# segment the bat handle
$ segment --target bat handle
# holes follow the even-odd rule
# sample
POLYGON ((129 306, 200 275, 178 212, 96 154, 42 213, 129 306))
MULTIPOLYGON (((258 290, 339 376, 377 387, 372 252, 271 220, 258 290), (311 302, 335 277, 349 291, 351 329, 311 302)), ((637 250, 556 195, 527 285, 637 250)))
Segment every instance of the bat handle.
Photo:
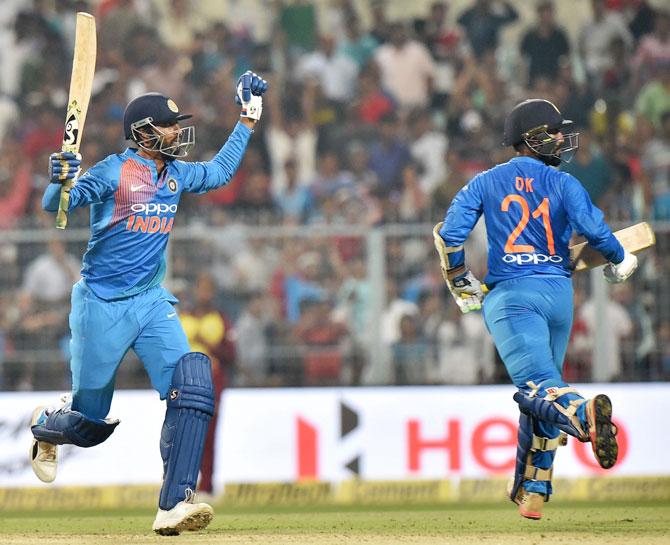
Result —
MULTIPOLYGON (((482 283, 481 286, 482 290, 485 295, 489 293, 490 289, 489 288, 486 284, 482 283)), ((466 294, 461 294, 461 298, 464 299, 466 299, 470 296, 466 294)))
POLYGON ((70 191, 74 183, 74 180, 69 180, 61 186, 59 204, 56 219, 56 228, 63 230, 66 228, 68 220, 67 212, 69 208, 70 191))

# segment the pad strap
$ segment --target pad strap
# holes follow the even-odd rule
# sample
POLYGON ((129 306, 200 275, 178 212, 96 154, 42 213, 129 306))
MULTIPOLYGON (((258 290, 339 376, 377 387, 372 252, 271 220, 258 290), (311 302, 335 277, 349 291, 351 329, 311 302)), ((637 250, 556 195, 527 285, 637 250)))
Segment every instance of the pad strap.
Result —
POLYGON ((541 437, 536 435, 533 435, 531 450, 536 451, 551 451, 556 450, 559 446, 563 446, 567 445, 567 434, 561 432, 559 436, 553 439, 545 437, 541 437))
POLYGON ((551 481, 553 473, 553 466, 547 469, 538 468, 530 464, 532 456, 529 455, 524 474, 524 479, 528 480, 545 481, 551 481))

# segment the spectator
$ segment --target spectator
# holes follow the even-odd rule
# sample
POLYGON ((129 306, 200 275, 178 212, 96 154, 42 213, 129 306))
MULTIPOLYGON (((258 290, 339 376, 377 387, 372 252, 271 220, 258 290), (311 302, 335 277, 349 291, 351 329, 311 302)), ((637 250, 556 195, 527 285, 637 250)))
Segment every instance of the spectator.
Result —
POLYGON ((431 4, 430 13, 425 22, 423 40, 430 52, 435 64, 435 70, 434 74, 432 107, 439 110, 446 106, 451 95, 455 80, 459 60, 466 48, 461 30, 455 25, 450 25, 447 18, 449 6, 446 2, 438 1, 431 4))
POLYGON ((363 123, 376 126, 385 115, 391 113, 394 109, 394 105, 391 99, 381 90, 378 79, 378 71, 373 67, 364 71, 361 75, 359 81, 360 90, 358 99, 355 103, 355 114, 363 123))
POLYGON ((413 159, 420 165, 421 174, 419 184, 423 192, 427 195, 431 194, 446 178, 446 167, 445 163, 448 145, 447 136, 442 132, 436 130, 430 113, 425 110, 419 110, 410 117, 410 125, 412 130, 413 142, 410 148, 413 159))
POLYGON ((291 105, 284 106, 279 99, 279 94, 274 95, 268 94, 268 101, 269 126, 265 127, 266 142, 271 163, 272 181, 272 194, 278 196, 284 191, 286 184, 286 178, 285 165, 287 160, 293 159, 296 163, 298 183, 306 186, 313 177, 316 170, 316 154, 318 137, 314 124, 314 103, 316 90, 313 85, 307 85, 303 91, 298 101, 292 101, 291 105))
POLYGON ((308 1, 302 0, 289 3, 283 2, 279 2, 279 13, 278 17, 279 25, 279 29, 286 38, 289 51, 291 58, 295 57, 307 51, 311 51, 315 48, 317 39, 316 34, 317 25, 315 5, 308 1))
POLYGON ((489 0, 475 0, 474 6, 464 11, 458 18, 458 22, 464 29, 473 53, 478 58, 482 57, 485 52, 497 49, 499 40, 499 33, 502 28, 518 19, 518 13, 510 3, 506 1, 495 4, 489 0))
POLYGON ((571 162, 562 164, 560 169, 571 174, 577 178, 587 190, 592 201, 598 204, 610 188, 612 180, 612 173, 610 164, 593 138, 590 131, 586 129, 582 129, 579 138, 580 138, 579 147, 574 158, 571 162))
POLYGON ((339 45, 339 52, 354 61, 357 65, 359 71, 364 69, 373 56, 375 51, 379 45, 377 41, 370 33, 362 31, 358 17, 351 13, 346 19, 345 29, 346 37, 339 45))
MULTIPOLYGON (((47 384, 55 381, 52 377, 54 368, 58 369, 67 356, 61 349, 68 339, 68 323, 67 308, 62 300, 50 301, 33 297, 29 292, 23 291, 17 294, 8 319, 8 342, 16 352, 32 355, 25 361, 21 361, 13 386, 16 390, 34 390, 41 384, 47 384), (49 359, 44 357, 44 353, 50 353, 49 359)), ((62 381, 56 381, 59 388, 62 381)))
POLYGON ((157 27, 161 41, 169 47, 184 53, 190 53, 194 45, 194 37, 205 28, 206 21, 197 2, 192 2, 188 0, 168 0, 168 2, 155 3, 160 6, 157 27))
POLYGON ((591 355, 593 344, 593 339, 592 332, 589 331, 588 326, 582 316, 582 307, 585 301, 583 291, 577 287, 574 288, 574 318, 571 331, 563 368, 563 375, 565 380, 571 382, 588 382, 591 378, 591 355))
POLYGON ((521 40, 520 51, 526 57, 528 64, 528 82, 531 87, 538 77, 545 77, 551 82, 555 81, 558 75, 558 69, 561 63, 566 61, 570 51, 569 41, 565 31, 556 24, 554 13, 554 3, 550 0, 541 0, 537 7, 537 25, 526 32, 521 40))
POLYGON ((27 211, 33 187, 31 163, 27 160, 21 152, 19 141, 6 137, 0 149, 0 229, 6 229, 15 227, 27 211))
POLYGON ((628 49, 633 47, 633 38, 620 14, 607 9, 605 0, 591 0, 592 14, 592 20, 583 24, 579 34, 579 52, 586 71, 588 80, 593 84, 599 84, 603 79, 603 75, 609 64, 610 55, 609 48, 615 38, 620 38, 628 49))
POLYGON ((646 84, 642 88, 636 99, 635 109, 639 117, 643 121, 648 123, 654 128, 659 128, 661 125, 661 117, 666 111, 670 111, 670 61, 657 61, 654 68, 654 77, 646 84))
POLYGON ((370 153, 370 167, 379 180, 380 192, 386 195, 401 188, 401 174, 403 169, 411 160, 410 151, 405 141, 400 135, 398 116, 390 112, 382 118, 378 136, 372 145, 370 153))
POLYGON ((369 326, 370 292, 370 285, 367 279, 366 262, 359 257, 354 257, 346 266, 345 276, 337 294, 336 316, 339 322, 349 325, 353 335, 361 345, 370 340, 366 334, 369 326))
POLYGON ((265 295, 261 292, 250 294, 247 304, 235 325, 233 335, 237 348, 237 364, 235 380, 235 386, 263 386, 267 384, 268 378, 268 354, 269 350, 267 332, 272 317, 269 313, 269 306, 266 301, 265 295))
POLYGON ((325 98, 333 104, 338 112, 342 113, 344 109, 344 104, 353 97, 357 87, 358 66, 354 60, 337 50, 334 36, 322 35, 319 39, 319 46, 317 50, 307 54, 300 58, 297 64, 295 73, 299 81, 304 81, 309 78, 314 79, 319 85, 325 98))
POLYGON ((427 218, 428 207, 429 205, 427 195, 421 186, 419 168, 416 163, 410 162, 403 168, 402 175, 402 185, 399 196, 398 205, 398 214, 400 221, 407 222, 416 222, 427 218))
POLYGON ((645 147, 642 156, 642 165, 649 181, 652 215, 656 219, 663 221, 670 221, 670 109, 661 115, 661 126, 656 135, 645 147))
POLYGON ((391 30, 391 23, 388 22, 385 9, 386 0, 371 0, 371 9, 372 21, 370 33, 371 35, 379 44, 383 44, 390 40, 391 30))
POLYGON ((311 191, 317 201, 336 195, 342 195, 353 194, 355 191, 354 181, 352 175, 348 172, 340 168, 339 157, 337 153, 333 150, 326 150, 319 156, 318 165, 318 171, 316 177, 311 181, 310 186, 311 191))
POLYGON ((333 320, 331 304, 325 298, 305 299, 301 304, 301 315, 294 329, 294 335, 297 341, 304 345, 304 355, 305 377, 308 384, 341 384, 343 380, 343 374, 344 368, 349 366, 351 355, 351 346, 347 327, 343 324, 333 320))
POLYGON ((308 223, 314 207, 314 197, 311 189, 307 186, 299 184, 297 174, 297 168, 295 160, 289 158, 285 164, 285 175, 286 185, 283 192, 275 197, 277 205, 280 207, 284 225, 297 225, 308 223))
POLYGON ((438 376, 439 382, 446 384, 478 384, 491 382, 494 374, 494 350, 490 338, 486 333, 486 328, 481 314, 473 313, 464 315, 453 305, 449 305, 449 319, 442 321, 436 332, 437 348, 438 376))
POLYGON ((391 28, 391 39, 389 43, 380 46, 375 53, 375 61, 379 69, 382 88, 393 98, 400 108, 408 110, 417 107, 427 107, 430 103, 430 98, 435 70, 434 62, 426 46, 419 42, 409 38, 405 26, 400 23, 394 23, 391 28))
POLYGON ((382 314, 381 323, 381 334, 383 343, 387 346, 390 347, 400 339, 400 323, 403 316, 408 315, 416 315, 418 312, 418 306, 414 303, 400 297, 397 282, 393 277, 387 279, 386 284, 386 306, 382 314))
POLYGON ((47 251, 36 258, 29 264, 24 275, 23 292, 36 301, 60 304, 68 300, 73 284, 77 282, 79 278, 80 263, 74 256, 66 252, 65 243, 60 239, 53 238, 47 243, 47 251))
POLYGON ((266 239, 255 236, 247 237, 247 243, 244 248, 234 253, 232 259, 231 268, 234 290, 238 295, 262 291, 269 285, 271 274, 278 261, 278 255, 274 248, 266 239))
MULTIPOLYGON (((621 380, 624 375, 624 368, 622 362, 622 342, 633 333, 633 323, 627 309, 614 299, 608 299, 605 304, 605 317, 608 329, 607 344, 603 347, 604 355, 603 360, 608 364, 605 373, 599 380, 608 381, 621 380)), ((592 297, 584 303, 578 316, 591 332, 595 331, 596 321, 600 319, 596 314, 596 306, 592 297)), ((616 297, 617 292, 621 293, 625 290, 629 290, 631 286, 621 284, 613 288, 616 297)))
POLYGON ((412 315, 403 315, 400 321, 400 339, 392 345, 392 359, 394 374, 394 385, 426 384, 434 381, 434 376, 430 347, 428 343, 421 335, 416 317, 412 315))
POLYGON ((250 174, 244 185, 238 198, 232 208, 234 215, 245 223, 259 224, 264 225, 270 225, 278 222, 281 217, 281 213, 272 196, 270 175, 266 172, 261 170, 256 170, 250 174))
POLYGON ((320 255, 316 252, 310 251, 299 256, 297 260, 297 270, 288 273, 283 281, 284 285, 286 316, 289 322, 294 323, 299 319, 301 311, 300 306, 303 300, 312 299, 323 299, 326 295, 325 290, 319 285, 318 281, 321 275, 321 260, 320 255))
POLYGON ((649 180, 652 218, 663 221, 670 221, 670 109, 661 115, 661 125, 654 138, 644 146, 642 156, 642 165, 647 178, 649 180))
POLYGON ((642 36, 638 44, 633 61, 632 67, 635 72, 636 86, 639 87, 647 82, 653 75, 654 67, 659 63, 670 63, 670 7, 663 11, 656 11, 654 18, 654 28, 652 33, 642 36))

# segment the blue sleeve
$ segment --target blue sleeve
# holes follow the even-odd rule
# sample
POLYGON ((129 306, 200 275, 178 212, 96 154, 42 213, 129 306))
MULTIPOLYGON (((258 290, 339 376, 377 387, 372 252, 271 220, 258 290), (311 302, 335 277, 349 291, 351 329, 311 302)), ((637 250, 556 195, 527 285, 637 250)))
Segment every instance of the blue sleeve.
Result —
POLYGON ((585 237, 590 245, 600 252, 609 262, 620 263, 624 256, 624 250, 621 244, 616 238, 605 221, 603 212, 593 204, 586 190, 577 179, 566 173, 566 182, 564 188, 565 207, 570 224, 578 234, 585 237))
POLYGON ((50 183, 46 188, 42 200, 42 208, 49 212, 57 212, 59 203, 60 195, 61 184, 55 183, 50 183))
POLYGON ((252 131, 240 122, 238 122, 227 141, 211 161, 205 162, 181 163, 188 167, 185 190, 194 193, 203 193, 220 187, 228 183, 235 173, 245 152, 252 131))
POLYGON ((73 187, 70 194, 69 210, 80 207, 84 207, 89 205, 102 202, 115 192, 118 182, 118 175, 112 180, 106 175, 107 167, 101 163, 99 163, 81 176, 73 187))
MULTIPOLYGON (((462 246, 477 222, 483 211, 483 199, 481 189, 481 179, 478 175, 459 191, 453 200, 447 212, 439 233, 448 248, 462 246)), ((464 250, 459 250, 449 254, 449 269, 463 265, 465 260, 464 250)))
MULTIPOLYGON (((95 203, 101 202, 115 191, 115 185, 117 184, 102 174, 107 170, 107 166, 99 163, 78 178, 71 190, 68 211, 95 203)), ((44 210, 51 212, 57 212, 59 204, 60 196, 61 184, 50 183, 46 188, 42 200, 42 206, 44 210)))

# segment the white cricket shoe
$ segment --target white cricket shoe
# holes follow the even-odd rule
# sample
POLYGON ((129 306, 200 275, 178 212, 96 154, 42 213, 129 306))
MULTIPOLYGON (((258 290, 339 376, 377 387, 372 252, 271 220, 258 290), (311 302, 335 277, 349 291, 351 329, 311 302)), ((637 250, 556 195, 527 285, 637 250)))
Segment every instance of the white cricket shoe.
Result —
MULTIPOLYGON (((52 482, 56 479, 57 465, 57 445, 38 440, 33 437, 29 453, 32 468, 37 477, 42 481, 46 483, 52 482)), ((36 408, 33 412, 30 425, 31 427, 39 423, 43 423, 48 415, 47 411, 47 407, 41 406, 36 408)))
POLYGON ((206 503, 193 503, 195 493, 187 494, 186 500, 180 502, 171 509, 166 511, 159 508, 154 522, 152 528, 157 534, 164 535, 178 535, 184 531, 195 531, 203 529, 212 521, 214 514, 213 508, 206 503))

